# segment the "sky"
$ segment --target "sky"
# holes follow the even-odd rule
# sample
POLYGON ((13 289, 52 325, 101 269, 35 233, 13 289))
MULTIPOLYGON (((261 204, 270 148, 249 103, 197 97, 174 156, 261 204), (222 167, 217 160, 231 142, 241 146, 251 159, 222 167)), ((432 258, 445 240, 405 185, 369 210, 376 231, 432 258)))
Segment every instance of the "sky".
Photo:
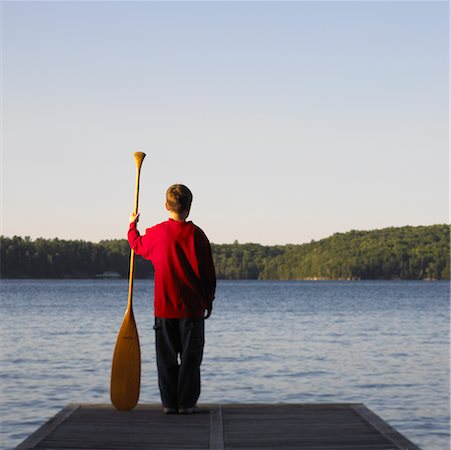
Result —
POLYGON ((449 2, 394 1, 184 2, 62 2, 2 2, 1 205, 1 234, 92 241, 125 238, 134 200, 135 172, 134 151, 147 153, 142 167, 140 193, 141 230, 168 219, 163 200, 168 185, 183 182, 193 190, 194 199, 190 217, 214 243, 302 244, 344 231, 449 223, 449 2))

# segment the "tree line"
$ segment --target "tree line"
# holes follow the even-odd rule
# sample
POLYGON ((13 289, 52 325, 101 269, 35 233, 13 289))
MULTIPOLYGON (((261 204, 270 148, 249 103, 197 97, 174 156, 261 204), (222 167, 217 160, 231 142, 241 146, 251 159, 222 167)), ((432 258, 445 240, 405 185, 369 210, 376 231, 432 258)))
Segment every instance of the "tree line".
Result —
MULTIPOLYGON (((305 244, 266 246, 252 243, 240 244, 236 241, 232 244, 211 244, 218 279, 294 280, 301 279, 366 279, 437 280, 450 279, 450 225, 444 225, 395 227, 369 231, 352 231, 345 233, 337 233, 327 238, 305 244)), ((127 240, 105 240, 95 243, 80 240, 38 239, 32 240, 28 237, 8 237, 0 236, 0 274, 2 278, 93 278, 107 272, 116 272, 120 278, 128 278, 130 249, 127 240)), ((134 275, 138 278, 148 278, 153 276, 153 269, 149 262, 137 256, 134 275)))

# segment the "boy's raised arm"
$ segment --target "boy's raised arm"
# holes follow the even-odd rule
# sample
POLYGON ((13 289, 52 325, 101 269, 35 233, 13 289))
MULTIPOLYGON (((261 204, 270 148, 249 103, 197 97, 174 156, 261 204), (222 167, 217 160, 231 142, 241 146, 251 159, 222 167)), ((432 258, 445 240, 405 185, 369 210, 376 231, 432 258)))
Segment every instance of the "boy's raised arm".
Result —
POLYGON ((131 248, 138 255, 142 256, 148 260, 150 256, 150 247, 147 241, 147 235, 141 236, 137 228, 137 223, 139 219, 139 214, 132 213, 130 216, 130 221, 128 233, 128 241, 131 248))

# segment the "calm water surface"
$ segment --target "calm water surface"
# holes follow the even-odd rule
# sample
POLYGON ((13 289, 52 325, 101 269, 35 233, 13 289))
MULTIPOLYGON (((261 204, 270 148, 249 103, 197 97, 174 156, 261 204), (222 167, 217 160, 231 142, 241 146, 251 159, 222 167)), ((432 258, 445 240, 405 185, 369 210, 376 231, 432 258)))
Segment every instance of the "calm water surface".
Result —
MULTIPOLYGON (((449 282, 296 282, 224 281, 219 283, 215 309, 206 324, 207 339, 203 367, 203 388, 200 402, 362 402, 425 450, 447 450, 449 444, 449 282)), ((1 285, 1 444, 4 449, 11 449, 67 404, 79 402, 92 403, 109 402, 109 382, 112 354, 126 305, 128 285, 126 281, 28 281, 2 280, 1 285)), ((140 336, 142 356, 142 382, 140 402, 159 402, 154 356, 153 313, 153 284, 144 280, 135 282, 134 310, 140 336)))

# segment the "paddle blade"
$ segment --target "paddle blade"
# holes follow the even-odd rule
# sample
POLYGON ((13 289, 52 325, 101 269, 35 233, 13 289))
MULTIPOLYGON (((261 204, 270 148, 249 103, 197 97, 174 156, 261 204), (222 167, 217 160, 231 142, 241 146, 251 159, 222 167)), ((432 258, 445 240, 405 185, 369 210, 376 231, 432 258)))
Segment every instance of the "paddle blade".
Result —
POLYGON ((113 357, 110 390, 110 395, 112 403, 118 410, 130 410, 134 408, 138 401, 140 389, 140 380, 141 364, 139 340, 135 320, 132 312, 127 310, 119 332, 113 357))

